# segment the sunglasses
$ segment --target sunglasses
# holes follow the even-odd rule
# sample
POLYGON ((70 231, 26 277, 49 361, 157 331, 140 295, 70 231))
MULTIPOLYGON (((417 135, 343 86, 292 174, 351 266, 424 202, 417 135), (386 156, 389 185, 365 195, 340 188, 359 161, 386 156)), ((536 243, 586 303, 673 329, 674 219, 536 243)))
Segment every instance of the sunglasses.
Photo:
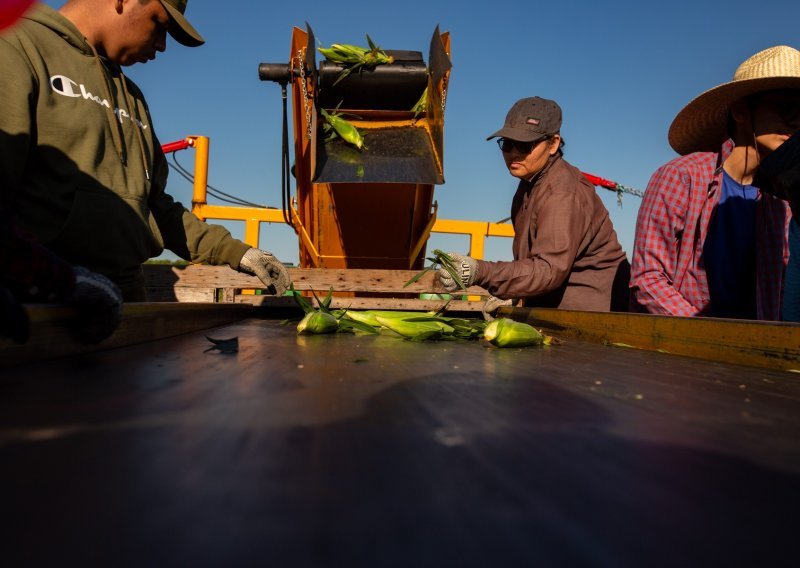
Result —
POLYGON ((775 96, 767 95, 762 97, 755 96, 750 99, 750 106, 752 110, 757 106, 761 106, 769 108, 784 122, 789 123, 796 121, 800 116, 800 97, 796 96, 775 96))
POLYGON ((800 100, 780 100, 776 101, 767 101, 767 102, 784 122, 789 123, 795 123, 800 117, 800 100))
POLYGON ((545 140, 549 139, 549 137, 545 137, 531 142, 522 142, 500 137, 496 141, 502 152, 508 153, 515 149, 518 153, 525 154, 529 154, 536 145, 545 140))

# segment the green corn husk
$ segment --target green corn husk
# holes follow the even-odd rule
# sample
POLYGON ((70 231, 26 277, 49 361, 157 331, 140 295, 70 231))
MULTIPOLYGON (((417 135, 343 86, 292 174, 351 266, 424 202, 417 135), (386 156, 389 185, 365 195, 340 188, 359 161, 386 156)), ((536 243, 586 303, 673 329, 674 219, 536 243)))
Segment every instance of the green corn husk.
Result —
POLYGON ((345 317, 351 319, 377 327, 381 327, 382 324, 378 321, 377 317, 382 317, 386 319, 400 319, 420 317, 426 315, 420 312, 404 311, 374 310, 354 311, 346 311, 345 317))
POLYGON ((364 147, 364 139, 360 131, 351 123, 343 118, 337 113, 329 113, 323 109, 319 110, 325 122, 325 126, 330 127, 325 129, 329 136, 334 135, 341 137, 346 142, 353 145, 361 151, 364 147))
POLYGON ((492 345, 499 347, 521 347, 537 345, 541 345, 544 341, 543 335, 533 327, 527 324, 507 318, 501 318, 490 321, 484 330, 484 338, 489 341, 492 345))
POLYGON ((427 97, 428 91, 427 85, 422 94, 411 110, 414 114, 414 120, 421 114, 425 113, 427 109, 427 97))
POLYGON ((366 36, 369 48, 345 44, 333 44, 328 48, 319 47, 318 51, 329 61, 342 64, 344 68, 332 85, 335 85, 346 77, 355 70, 366 69, 371 69, 379 65, 386 64, 390 64, 394 62, 394 58, 388 55, 373 42, 367 33, 366 36))
POLYGON ((438 316, 419 316, 411 318, 403 318, 407 322, 439 322, 448 328, 452 328, 452 331, 446 331, 447 335, 454 339, 477 339, 482 335, 488 322, 476 319, 453 318, 438 316))
POLYGON ((292 282, 289 289, 293 298, 300 308, 303 310, 304 314, 307 314, 314 311, 314 308, 310 301, 303 297, 299 292, 294 289, 294 286, 292 282))
POLYGON ((374 326, 341 316, 338 320, 338 326, 339 324, 338 332, 347 333, 351 333, 361 335, 374 335, 380 333, 380 326, 374 326))
POLYGON ((419 280, 426 272, 433 270, 438 270, 439 265, 449 273, 461 290, 466 290, 466 287, 464 286, 459 272, 455 265, 454 259, 449 255, 439 249, 433 249, 433 257, 427 257, 427 260, 433 263, 429 266, 424 268, 407 282, 404 287, 408 286, 419 280))
MULTIPOLYGON (((404 337, 412 339, 417 338, 423 334, 440 334, 445 335, 453 333, 454 329, 445 323, 438 321, 425 321, 427 318, 418 318, 424 321, 411 321, 417 318, 410 318, 406 319, 377 316, 378 322, 384 327, 404 337)), ((426 340, 433 337, 425 337, 426 340)))
POLYGON ((298 334, 323 334, 336 332, 339 327, 339 323, 335 317, 329 313, 321 311, 314 311, 306 314, 297 326, 297 330, 298 334))
POLYGON ((351 65, 364 62, 365 61, 368 50, 362 47, 344 44, 333 44, 328 48, 319 47, 318 50, 328 61, 339 63, 345 65, 351 65))

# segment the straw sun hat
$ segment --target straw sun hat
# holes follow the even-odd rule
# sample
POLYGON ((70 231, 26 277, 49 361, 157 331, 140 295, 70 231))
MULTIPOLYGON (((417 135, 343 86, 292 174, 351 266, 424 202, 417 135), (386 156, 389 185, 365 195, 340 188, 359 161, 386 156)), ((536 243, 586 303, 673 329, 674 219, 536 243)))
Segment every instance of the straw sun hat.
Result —
POLYGON ((699 95, 681 110, 673 121, 668 134, 669 143, 675 151, 682 155, 699 151, 718 151, 722 143, 728 136, 726 127, 729 107, 733 102, 759 92, 777 89, 800 89, 800 51, 787 46, 775 46, 757 53, 746 60, 737 68, 732 81, 718 86, 699 95))

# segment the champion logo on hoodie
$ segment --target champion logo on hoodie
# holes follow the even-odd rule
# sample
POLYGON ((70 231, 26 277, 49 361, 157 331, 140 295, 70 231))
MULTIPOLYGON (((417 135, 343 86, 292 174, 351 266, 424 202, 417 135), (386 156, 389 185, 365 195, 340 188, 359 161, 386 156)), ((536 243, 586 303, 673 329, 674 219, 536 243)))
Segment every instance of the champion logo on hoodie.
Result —
MULTIPOLYGON (((72 98, 82 98, 86 100, 91 100, 102 106, 111 108, 109 101, 91 93, 85 86, 63 75, 55 75, 50 78, 50 85, 53 91, 60 95, 72 98)), ((114 112, 121 124, 124 118, 130 118, 130 114, 125 109, 115 108, 114 112)), ((146 130, 149 126, 136 119, 136 122, 142 130, 146 130)))

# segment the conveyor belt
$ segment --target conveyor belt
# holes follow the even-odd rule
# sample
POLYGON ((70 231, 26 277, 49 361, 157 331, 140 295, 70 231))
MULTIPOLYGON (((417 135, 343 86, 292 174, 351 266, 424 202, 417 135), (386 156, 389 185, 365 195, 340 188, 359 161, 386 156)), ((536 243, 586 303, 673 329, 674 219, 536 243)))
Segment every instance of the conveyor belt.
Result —
POLYGON ((5 564, 60 564, 66 557, 83 565, 455 566, 780 566, 796 561, 800 470, 800 384, 795 375, 573 341, 557 347, 499 351, 478 343, 412 343, 389 337, 326 336, 297 337, 292 328, 273 321, 250 319, 214 330, 0 371, 0 500, 3 504, 5 564), (240 338, 239 354, 202 353, 209 344, 203 336, 240 338))

